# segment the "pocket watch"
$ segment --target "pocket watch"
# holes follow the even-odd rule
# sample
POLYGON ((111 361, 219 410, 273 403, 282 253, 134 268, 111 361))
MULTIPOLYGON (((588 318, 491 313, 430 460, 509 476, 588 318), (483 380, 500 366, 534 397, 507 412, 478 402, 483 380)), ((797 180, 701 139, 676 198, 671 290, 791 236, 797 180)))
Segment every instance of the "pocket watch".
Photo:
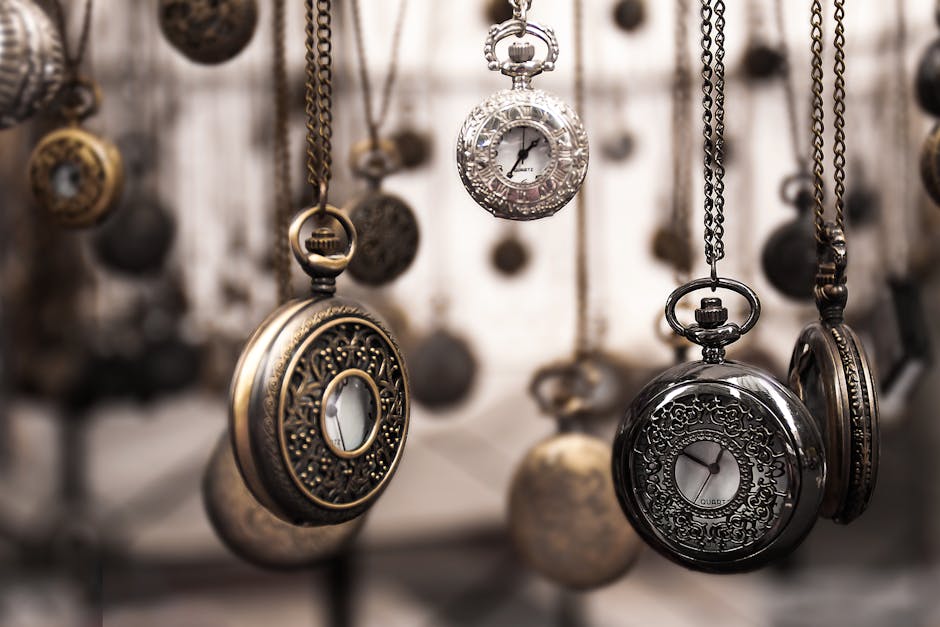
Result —
POLYGON ((549 365, 538 370, 531 381, 529 391, 543 413, 553 416, 562 421, 572 419, 603 418, 612 416, 629 400, 627 386, 632 378, 630 368, 624 363, 610 355, 595 349, 578 355, 574 359, 549 365))
POLYGON ((572 432, 550 436, 529 450, 516 470, 511 483, 509 498, 509 527, 514 546, 526 563, 536 571, 553 581, 566 587, 581 590, 603 586, 621 577, 634 563, 642 546, 635 532, 620 513, 609 471, 611 450, 603 440, 585 434, 572 432))
POLYGON ((340 524, 310 527, 292 525, 276 517, 258 503, 246 487, 236 464, 228 434, 222 436, 214 449, 204 475, 202 486, 203 502, 209 521, 217 535, 231 552, 248 562, 264 568, 283 570, 308 568, 348 547, 363 527, 366 516, 361 516, 340 524))
POLYGON ((239 54, 252 39, 258 20, 258 9, 256 0, 160 0, 158 12, 160 28, 169 43, 190 60, 201 64, 217 64, 230 60, 239 54))
POLYGON ((790 359, 789 385, 803 401, 818 422, 825 441, 828 471, 825 495, 819 514, 846 525, 862 514, 869 504, 877 476, 879 449, 878 404, 872 370, 860 339, 844 321, 843 314, 847 299, 847 289, 845 280, 846 254, 845 238, 841 229, 830 223, 826 225, 814 292, 821 319, 804 327, 790 359))
POLYGON ((0 129, 8 128, 24 121, 49 104, 56 94, 62 82, 65 71, 65 64, 61 37, 48 15, 37 3, 31 0, 7 0, 0 5, 0 129))
POLYGON ((647 12, 644 0, 619 0, 615 5, 613 9, 613 19, 618 28, 625 32, 631 32, 636 30, 642 26, 645 22, 647 12))
POLYGON ((466 400, 472 389, 476 378, 477 368, 477 361, 471 347, 465 339, 442 326, 418 341, 410 352, 408 360, 412 383, 412 390, 415 400, 430 409, 439 411, 451 408, 466 400))
POLYGON ((271 313, 250 337, 237 364, 230 392, 230 417, 237 462, 248 488, 259 502, 279 518, 294 524, 337 524, 358 517, 372 505, 391 479, 401 458, 408 428, 410 403, 406 369, 398 346, 384 326, 357 303, 335 297, 335 277, 344 270, 356 250, 356 229, 344 213, 326 204, 315 205, 298 215, 290 225, 289 240, 294 256, 312 280, 312 297, 305 300, 291 300, 271 313), (306 223, 321 224, 330 217, 339 223, 345 233, 342 237, 330 227, 318 226, 301 248, 301 230, 306 223))
POLYGON ((703 360, 674 366, 651 381, 630 405, 616 435, 612 464, 615 488, 624 512, 643 539, 664 556, 691 569, 720 573, 742 572, 756 569, 792 551, 812 529, 823 493, 826 469, 821 438, 812 416, 793 393, 761 369, 724 359, 724 348, 752 328, 760 315, 760 304, 754 291, 734 279, 697 279, 676 289, 666 302, 666 320, 676 333, 703 347, 703 360), (751 311, 742 326, 728 321, 728 312, 717 297, 704 298, 695 313, 696 324, 686 327, 678 322, 675 311, 679 299, 695 290, 722 288, 736 292, 747 300, 751 311))
POLYGON ((457 164, 460 178, 472 198, 496 217, 514 220, 532 220, 550 216, 567 204, 579 190, 586 175, 589 153, 587 136, 580 118, 570 106, 552 94, 531 87, 532 78, 543 72, 553 70, 559 53, 558 42, 552 29, 526 20, 525 9, 530 0, 514 1, 515 18, 491 27, 484 48, 488 67, 512 78, 512 88, 495 93, 472 110, 461 128, 457 141, 457 164), (530 35, 542 41, 546 48, 545 58, 535 61, 535 46, 522 36, 530 35), (497 45, 511 36, 518 38, 509 45, 507 61, 497 58, 497 45))
POLYGON ((812 236, 813 226, 811 209, 813 200, 812 193, 812 182, 808 175, 802 173, 786 177, 781 186, 780 195, 783 201, 796 209, 797 215, 774 230, 764 245, 761 258, 762 268, 767 279, 776 290, 790 299, 807 301, 812 298, 811 286, 814 280, 816 268, 816 254, 812 236))
POLYGON ((514 229, 506 232, 496 243, 491 250, 490 258, 493 268, 502 275, 509 277, 514 276, 523 271, 529 263, 530 253, 528 247, 518 236, 514 229))
POLYGON ((67 121, 66 125, 43 136, 33 151, 28 163, 28 178, 33 195, 38 205, 63 227, 91 227, 102 221, 110 212, 120 195, 123 184, 123 166, 120 152, 110 141, 82 128, 79 123, 97 110, 100 100, 100 92, 97 85, 89 80, 80 79, 62 87, 67 101, 60 109, 67 121))
POLYGON ((369 189, 351 201, 346 209, 357 231, 357 253, 347 268, 351 276, 360 283, 372 286, 384 285, 393 281, 408 269, 417 255, 420 235, 417 220, 411 208, 401 197, 381 190, 381 181, 390 173, 400 168, 400 158, 394 144, 390 141, 381 141, 374 147, 369 139, 354 146, 350 159, 352 170, 358 177, 366 180, 369 189))

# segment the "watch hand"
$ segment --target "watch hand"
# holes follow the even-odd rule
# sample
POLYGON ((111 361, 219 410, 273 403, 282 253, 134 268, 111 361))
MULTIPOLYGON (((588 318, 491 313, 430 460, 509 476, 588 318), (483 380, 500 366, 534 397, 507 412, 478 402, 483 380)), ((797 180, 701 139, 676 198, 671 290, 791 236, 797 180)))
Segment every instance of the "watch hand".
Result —
POLYGON ((516 160, 512 167, 507 174, 507 178, 511 178, 516 168, 527 158, 529 151, 533 148, 539 143, 540 139, 536 139, 531 142, 528 147, 524 148, 518 152, 516 160))
POLYGON ((709 464, 698 457, 687 452, 683 451, 680 455, 686 456, 694 462, 704 467, 709 467, 709 464))
POLYGON ((694 500, 694 502, 698 502, 699 498, 704 490, 707 484, 711 478, 712 477, 712 473, 710 472, 708 476, 702 484, 694 500))

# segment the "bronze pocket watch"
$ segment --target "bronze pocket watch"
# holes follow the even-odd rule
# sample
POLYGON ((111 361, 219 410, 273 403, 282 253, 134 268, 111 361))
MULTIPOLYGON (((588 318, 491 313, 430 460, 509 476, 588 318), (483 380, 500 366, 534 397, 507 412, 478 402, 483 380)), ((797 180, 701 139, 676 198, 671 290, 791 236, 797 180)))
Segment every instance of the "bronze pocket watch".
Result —
POLYGON ((407 374, 399 348, 383 325, 356 303, 335 297, 335 277, 344 270, 356 250, 356 230, 347 216, 330 205, 314 206, 298 215, 290 225, 289 240, 295 258, 312 279, 313 295, 307 300, 291 300, 271 313, 250 337, 236 367, 230 394, 230 417, 237 461, 246 483, 256 499, 277 517, 294 524, 335 524, 351 520, 366 511, 379 496, 398 467, 406 439, 410 406, 407 374), (331 227, 319 226, 306 241, 306 252, 300 242, 301 230, 308 221, 335 219, 346 233, 342 239, 331 227))
POLYGON ((552 29, 526 20, 526 12, 532 0, 510 0, 515 12, 513 19, 491 26, 484 48, 489 68, 512 78, 512 88, 495 93, 472 110, 459 132, 456 151, 458 171, 462 182, 472 198, 496 217, 515 220, 531 220, 551 216, 574 198, 585 178, 589 156, 587 136, 578 114, 567 104, 554 95, 531 87, 532 78, 555 67, 559 51, 557 39, 552 29), (497 57, 497 44, 510 37, 518 38, 508 46, 508 60, 502 61, 497 57), (535 60, 536 48, 523 35, 530 35, 542 41, 546 49, 544 59, 535 60))
POLYGON ((33 0, 6 0, 0 7, 0 111, 0 129, 9 128, 24 121, 49 104, 58 91, 65 73, 65 64, 61 37, 46 12, 33 0))
POLYGON ((258 8, 256 0, 159 0, 159 24, 162 32, 171 45, 193 62, 205 64, 217 64, 230 60, 240 53, 252 39, 258 20, 258 8))
POLYGON ((360 516, 342 524, 313 527, 303 527, 290 524, 276 517, 258 503, 246 487, 237 466, 228 434, 222 436, 214 449, 204 475, 202 487, 203 500, 208 518, 213 528, 226 547, 243 560, 261 567, 278 570, 289 570, 307 568, 348 547, 353 541, 365 523, 366 516, 360 516))
POLYGON ((120 152, 110 141, 82 128, 79 123, 97 110, 101 95, 96 84, 87 80, 78 80, 63 87, 67 100, 61 110, 68 124, 43 136, 33 151, 28 163, 28 178, 33 195, 38 205, 50 215, 57 224, 66 227, 89 227, 101 222, 110 212, 120 195, 123 184, 123 166, 120 152))

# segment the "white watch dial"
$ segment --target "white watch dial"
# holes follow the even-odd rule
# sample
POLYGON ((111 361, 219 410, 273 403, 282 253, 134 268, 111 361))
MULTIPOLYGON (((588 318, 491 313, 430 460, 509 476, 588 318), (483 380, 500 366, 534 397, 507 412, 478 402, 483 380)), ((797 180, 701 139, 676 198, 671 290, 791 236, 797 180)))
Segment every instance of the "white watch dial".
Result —
POLYGON ((496 160, 497 167, 501 177, 509 184, 528 184, 536 182, 545 172, 549 167, 551 159, 551 149, 549 141, 539 129, 529 126, 515 126, 504 133, 500 139, 497 149, 496 160))

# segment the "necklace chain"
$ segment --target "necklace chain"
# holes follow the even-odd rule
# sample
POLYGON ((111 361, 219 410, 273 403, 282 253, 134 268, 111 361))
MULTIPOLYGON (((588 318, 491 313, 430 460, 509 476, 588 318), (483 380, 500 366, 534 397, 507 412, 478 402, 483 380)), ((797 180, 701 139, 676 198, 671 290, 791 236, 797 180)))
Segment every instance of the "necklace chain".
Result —
POLYGON ((362 86, 363 104, 370 138, 373 148, 378 147, 379 137, 379 132, 387 117, 391 99, 392 88, 397 77, 399 52, 407 0, 399 0, 399 6, 392 38, 389 67, 382 89, 381 97, 377 111, 373 110, 372 95, 372 87, 369 75, 365 46, 360 4, 360 0, 352 0, 353 22, 359 70, 360 81, 362 86))
POLYGON ((66 68, 72 79, 77 78, 78 70, 84 58, 88 43, 93 9, 93 0, 85 0, 78 45, 73 54, 70 50, 68 32, 62 0, 56 0, 53 5, 57 25, 62 43, 66 68))
POLYGON ((724 258, 724 222, 725 192, 724 175, 725 85, 725 34, 725 4, 723 0, 701 0, 701 39, 703 126, 705 214, 704 219, 705 262, 710 265, 712 281, 717 280, 717 262, 724 258))
POLYGON ((286 54, 286 15, 285 0, 273 0, 273 71, 275 116, 274 125, 274 211, 273 222, 274 236, 273 240, 275 271, 277 283, 277 294, 279 303, 283 303, 291 298, 290 280, 290 249, 288 233, 291 211, 291 189, 288 112, 289 93, 286 54))
MULTIPOLYGON (((575 348, 576 356, 583 356, 589 349, 588 317, 589 277, 587 246, 587 203, 585 186, 583 184, 577 195, 575 211, 576 230, 576 327, 575 348)), ((574 76, 575 108, 583 123, 585 111, 585 101, 583 19, 583 0, 574 0, 574 76)))
POLYGON ((332 168, 332 53, 331 0, 305 0, 306 17, 305 38, 306 55, 305 110, 307 118, 306 129, 307 182, 318 192, 319 205, 323 210, 326 206, 328 189, 332 168))
POLYGON ((801 139, 798 108, 793 77, 793 61, 787 40, 783 0, 775 0, 775 20, 778 33, 778 46, 782 59, 781 75, 783 84, 791 147, 794 157, 795 165, 798 173, 808 173, 806 161, 806 156, 801 139))

